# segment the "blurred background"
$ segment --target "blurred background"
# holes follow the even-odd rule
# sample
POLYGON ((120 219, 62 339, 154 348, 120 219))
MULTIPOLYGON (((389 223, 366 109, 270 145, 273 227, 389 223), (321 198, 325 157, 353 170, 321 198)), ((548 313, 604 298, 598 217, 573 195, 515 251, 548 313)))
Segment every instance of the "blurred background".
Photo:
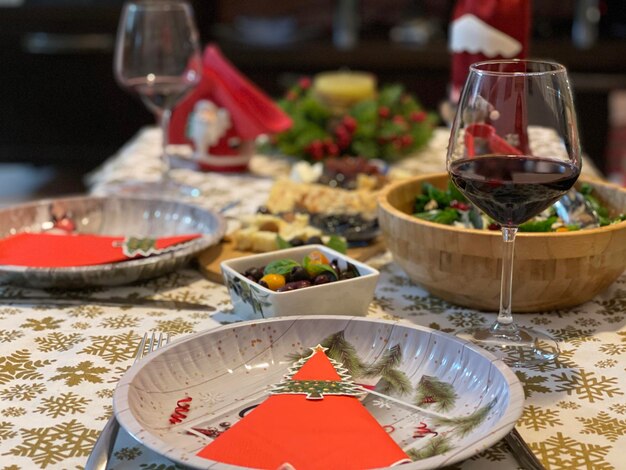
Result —
MULTIPOLYGON (((0 0, 0 194, 0 199, 19 198, 22 192, 32 195, 83 191, 82 176, 116 151, 142 127, 155 121, 138 99, 121 89, 113 79, 112 58, 118 19, 123 2, 118 0, 0 0)), ((417 95, 426 107, 435 111, 447 95, 450 72, 450 55, 447 49, 447 33, 454 0, 270 0, 194 0, 193 5, 203 43, 217 41, 223 52, 242 72, 273 97, 279 97, 297 77, 342 68, 375 72, 379 83, 400 82, 417 95)), ((607 144, 611 128, 626 127, 626 35, 626 3, 622 0, 543 0, 534 2, 530 57, 556 60, 568 67, 573 84, 584 151, 605 175, 625 151, 607 144)))

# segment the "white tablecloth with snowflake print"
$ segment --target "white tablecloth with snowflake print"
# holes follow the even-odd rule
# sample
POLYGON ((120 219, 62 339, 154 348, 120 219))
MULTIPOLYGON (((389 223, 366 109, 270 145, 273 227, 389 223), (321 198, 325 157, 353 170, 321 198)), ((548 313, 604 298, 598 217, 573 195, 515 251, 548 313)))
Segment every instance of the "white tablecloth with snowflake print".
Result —
MULTIPOLYGON (((233 312, 226 287, 204 279, 192 266, 162 277, 124 287, 88 289, 79 291, 36 290, 0 285, 0 469, 82 469, 100 431, 112 413, 112 396, 115 384, 132 363, 139 340, 145 331, 170 332, 175 338, 241 319, 233 312)), ((615 283, 592 301, 571 310, 545 314, 518 315, 520 324, 542 327, 561 340, 563 352, 557 361, 548 365, 514 370, 524 384, 527 399, 524 413, 517 428, 548 469, 626 469, 624 454, 626 439, 626 274, 615 283)), ((412 284, 387 253, 369 261, 382 272, 368 316, 375 318, 397 319, 450 332, 466 326, 491 323, 496 316, 449 305, 412 284)), ((220 188, 207 203, 216 206, 242 195, 233 193, 245 179, 245 201, 236 211, 252 211, 269 187, 267 177, 202 175, 193 176, 209 180, 220 188)), ((164 470, 178 468, 121 432, 108 468, 164 470)), ((511 469, 519 467, 503 443, 453 468, 472 469, 511 469)), ((144 132, 130 146, 141 144, 158 149, 158 142, 144 132)), ((404 163, 411 171, 420 169, 418 160, 404 163)), ((425 156, 424 167, 430 170, 436 159, 425 156)))

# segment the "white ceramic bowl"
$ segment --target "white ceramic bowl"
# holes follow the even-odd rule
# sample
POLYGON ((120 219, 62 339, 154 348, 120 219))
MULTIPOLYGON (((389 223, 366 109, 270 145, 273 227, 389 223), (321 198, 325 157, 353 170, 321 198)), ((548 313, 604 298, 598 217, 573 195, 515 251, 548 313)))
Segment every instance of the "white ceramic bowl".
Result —
MULTIPOLYGON (((436 402, 424 406, 449 418, 447 423, 439 424, 424 412, 409 409, 369 393, 361 403, 404 449, 413 455, 414 462, 397 468, 412 470, 439 468, 468 458, 495 444, 511 430, 523 411, 524 395, 519 379, 503 362, 481 348, 448 334, 420 326, 388 321, 344 316, 308 316, 263 320, 227 325, 174 341, 133 365, 120 381, 114 393, 114 410, 119 423, 140 442, 169 459, 195 469, 228 469, 241 468, 200 458, 195 455, 210 442, 205 437, 186 433, 187 429, 198 426, 202 428, 219 427, 219 423, 226 421, 236 426, 242 411, 267 399, 268 387, 281 381, 298 356, 310 353, 310 348, 320 344, 330 347, 327 353, 338 361, 348 350, 366 365, 374 364, 393 349, 397 358, 396 377, 405 377, 410 385, 405 392, 388 391, 395 397, 409 403, 426 403, 418 395, 425 380, 445 382, 454 396, 445 408, 436 402), (181 423, 173 425, 167 421, 178 400, 185 396, 193 397, 189 414, 181 423), (439 434, 439 452, 428 452, 433 435, 422 439, 413 434, 421 421, 427 421, 439 434)), ((381 377, 366 377, 342 361, 355 382, 363 385, 379 383, 381 377)))
POLYGON ((283 316, 322 314, 336 314, 356 316, 365 315, 372 300, 379 275, 377 270, 338 252, 322 245, 306 245, 300 247, 285 249, 267 253, 242 257, 222 262, 221 268, 225 283, 228 288, 236 313, 247 319, 269 318, 283 316), (360 273, 359 277, 308 287, 286 292, 275 292, 247 279, 242 273, 253 267, 262 267, 275 260, 289 258, 301 263, 305 256, 315 250, 319 250, 330 260, 337 259, 341 269, 345 269, 348 262, 355 266, 360 273))

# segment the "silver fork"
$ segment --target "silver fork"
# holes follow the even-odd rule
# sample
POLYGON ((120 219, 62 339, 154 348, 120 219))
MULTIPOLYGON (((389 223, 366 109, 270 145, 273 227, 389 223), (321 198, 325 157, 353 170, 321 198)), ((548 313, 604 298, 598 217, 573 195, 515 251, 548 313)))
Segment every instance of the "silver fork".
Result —
MULTIPOLYGON (((119 424, 113 415, 106 424, 96 442, 84 468, 86 470, 105 470, 111 455, 119 429, 119 424)), ((134 363, 148 354, 169 343, 170 339, 169 333, 166 334, 153 332, 152 334, 145 333, 138 347, 134 363)))

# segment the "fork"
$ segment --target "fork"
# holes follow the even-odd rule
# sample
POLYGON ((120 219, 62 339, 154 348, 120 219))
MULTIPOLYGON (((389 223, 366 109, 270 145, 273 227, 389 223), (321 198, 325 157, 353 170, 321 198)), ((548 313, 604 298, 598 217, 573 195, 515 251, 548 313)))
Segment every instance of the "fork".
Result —
MULTIPOLYGON (((85 465, 84 470, 105 470, 109 461, 119 430, 119 423, 113 415, 106 424, 96 442, 85 465)), ((144 357, 148 354, 169 343, 170 339, 169 333, 165 334, 152 332, 153 334, 145 333, 138 347, 134 362, 136 362, 144 357)))

